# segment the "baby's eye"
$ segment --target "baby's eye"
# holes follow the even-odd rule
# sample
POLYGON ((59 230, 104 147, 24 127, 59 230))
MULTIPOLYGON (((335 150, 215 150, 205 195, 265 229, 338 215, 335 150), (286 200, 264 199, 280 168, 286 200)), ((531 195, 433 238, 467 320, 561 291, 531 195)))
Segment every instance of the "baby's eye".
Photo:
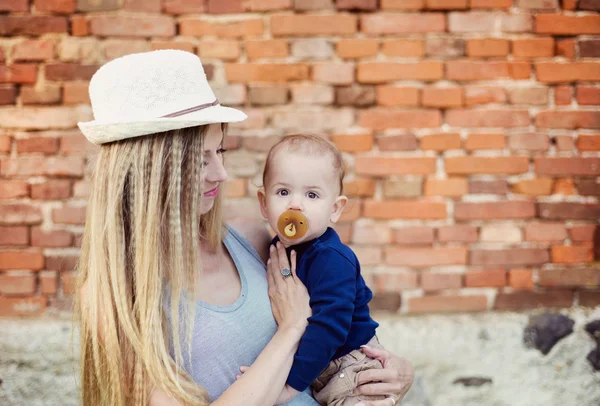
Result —
POLYGON ((278 195, 283 196, 287 196, 289 195, 289 191, 286 189, 280 189, 275 193, 278 195))
POLYGON ((311 199, 318 199, 319 197, 316 193, 312 192, 308 192, 307 195, 308 198, 311 199))

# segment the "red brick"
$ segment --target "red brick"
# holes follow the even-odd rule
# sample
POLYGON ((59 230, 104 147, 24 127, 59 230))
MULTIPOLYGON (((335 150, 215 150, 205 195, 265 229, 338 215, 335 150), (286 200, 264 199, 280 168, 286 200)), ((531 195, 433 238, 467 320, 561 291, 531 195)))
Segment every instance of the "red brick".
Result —
POLYGON ((375 293, 369 305, 374 311, 378 311, 397 312, 400 308, 402 303, 401 294, 393 292, 389 292, 385 293, 375 293))
POLYGON ((512 56, 519 58, 527 58, 550 57, 554 56, 554 39, 551 37, 539 37, 535 38, 524 38, 512 40, 512 56))
POLYGON ((549 219, 569 219, 592 220, 596 221, 600 216, 600 204, 594 203, 579 203, 562 202, 558 203, 538 203, 538 210, 540 218, 549 219))
POLYGON ((583 85, 578 85, 576 89, 576 99, 579 105, 600 105, 600 87, 587 86, 583 85))
POLYGON ((478 232, 477 227, 473 226, 465 225, 453 225, 451 226, 443 226, 438 228, 438 240, 441 242, 459 242, 470 243, 474 242, 478 240, 478 232))
POLYGON ((505 135, 502 133, 475 133, 473 134, 469 134, 465 143, 464 148, 471 151, 475 150, 498 149, 504 149, 506 145, 505 135))
POLYGON ((52 295, 56 294, 57 290, 57 272, 53 271, 43 271, 39 273, 40 289, 40 293, 43 295, 52 295))
POLYGON ((340 58, 355 59, 374 56, 377 54, 379 47, 378 41, 374 39, 342 39, 336 43, 336 52, 340 58))
POLYGON ((86 207, 63 207, 61 208, 56 208, 52 210, 52 220, 57 224, 67 224, 82 225, 85 223, 86 213, 86 207))
POLYGON ((468 106, 493 103, 507 103, 507 96, 506 92, 503 88, 494 86, 489 86, 469 85, 464 87, 464 104, 468 106))
POLYGON ((425 291, 435 291, 447 289, 460 289, 462 286, 462 275, 455 273, 427 272, 421 273, 421 288, 425 291))
POLYGON ((594 308, 600 305, 600 291, 589 291, 585 290, 579 292, 579 306, 594 308))
POLYGON ((468 183, 467 179, 462 178, 436 179, 428 178, 425 183, 425 196, 459 197, 468 193, 468 183))
POLYGON ((534 286, 533 279, 533 274, 532 270, 528 269, 511 269, 508 274, 508 284, 511 288, 515 289, 524 290, 532 290, 534 286))
POLYGON ((382 83, 394 81, 405 80, 432 81, 441 79, 443 75, 443 65, 441 61, 426 61, 422 62, 407 63, 385 62, 363 62, 358 64, 357 73, 357 81, 364 83, 382 83))
POLYGON ((161 13, 161 0, 126 0, 122 10, 127 11, 139 12, 154 13, 161 13))
POLYGON ((524 179, 520 180, 511 186, 511 191, 516 194, 520 194, 536 196, 552 195, 553 180, 550 178, 534 178, 532 179, 524 179))
POLYGON ((273 64, 248 63, 244 64, 225 64, 225 72, 228 81, 232 83, 239 82, 243 83, 248 82, 282 82, 308 79, 309 70, 307 65, 299 64, 273 64))
POLYGON ((420 146, 422 150, 426 150, 443 151, 453 149, 460 149, 461 147, 460 134, 456 133, 439 133, 435 134, 423 135, 420 139, 420 146))
POLYGON ((600 230, 597 225, 593 224, 584 224, 580 225, 574 225, 570 227, 568 231, 570 239, 575 242, 592 242, 596 233, 600 232, 600 230))
POLYGON ((451 107, 460 107, 463 103, 463 92, 461 87, 424 87, 422 95, 422 102, 423 106, 444 108, 451 107))
POLYGON ((496 310, 508 310, 512 311, 519 310, 541 308, 552 308, 571 307, 573 304, 573 291, 565 291, 539 292, 518 291, 511 293, 499 293, 496 297, 494 308, 496 310))
POLYGON ((98 36, 145 37, 171 37, 175 35, 175 22, 172 17, 164 16, 153 16, 139 17, 108 15, 92 15, 90 18, 90 32, 94 35, 98 36))
POLYGON ((382 43, 382 53, 387 56, 408 57, 421 57, 425 54, 424 44, 424 40, 420 39, 393 39, 391 40, 387 40, 382 43))
POLYGON ((51 157, 47 158, 41 156, 33 155, 31 156, 24 156, 8 159, 3 162, 0 170, 3 176, 33 176, 42 175, 79 177, 83 176, 83 158, 79 157, 51 157))
POLYGON ((347 244, 349 244, 351 239, 352 230, 353 226, 352 223, 339 223, 334 224, 333 227, 338 234, 342 243, 347 244))
POLYGON ((98 65, 84 65, 73 63, 57 63, 53 64, 49 64, 45 66, 45 75, 46 79, 53 81, 85 80, 90 80, 99 67, 98 65))
POLYGON ((348 105, 353 106, 364 107, 374 105, 376 101, 376 92, 374 86, 358 86, 335 87, 335 104, 342 106, 348 105))
POLYGON ((4 297, 0 296, 0 317, 10 317, 33 316, 40 316, 46 309, 47 304, 46 302, 46 298, 41 296, 35 296, 22 298, 16 297, 4 297))
POLYGON ((430 174, 435 173, 436 159, 433 157, 385 157, 357 156, 355 162, 355 170, 356 174, 370 176, 406 175, 413 174, 430 174))
POLYGON ((576 186, 579 194, 583 196, 600 196, 600 184, 594 179, 576 179, 576 186))
POLYGON ((377 273, 372 275, 376 292, 397 292, 406 289, 414 289, 418 287, 417 272, 395 272, 393 273, 377 273))
POLYGON ((237 13, 242 13, 244 10, 244 0, 207 0, 207 11, 212 14, 237 13))
POLYGON ((600 39, 591 38, 593 39, 582 39, 578 41, 579 53, 579 57, 600 57, 600 39))
POLYGON ((206 12, 206 0, 197 1, 199 0, 163 0, 162 8, 165 13, 178 15, 179 14, 198 14, 206 12))
POLYGON ((71 195, 71 181, 67 180, 62 180, 52 179, 42 183, 31 184, 31 195, 32 199, 49 200, 60 200, 69 198, 71 195))
POLYGON ((270 23, 271 32, 273 36, 306 36, 329 35, 353 35, 357 30, 357 20, 356 16, 348 14, 327 15, 315 14, 299 14, 295 15, 289 14, 284 15, 277 15, 271 16, 270 23))
POLYGON ((254 105, 271 105, 286 104, 288 100, 289 94, 289 89, 285 86, 250 86, 248 93, 248 98, 250 102, 254 105))
POLYGON ((20 296, 34 294, 36 289, 36 279, 35 275, 29 273, 25 274, 0 273, 0 294, 10 296, 20 296))
POLYGON ((37 36, 52 33, 67 33, 68 27, 68 22, 66 17, 50 16, 13 15, 0 15, 0 36, 7 36, 30 35, 37 36))
POLYGON ((489 220, 512 219, 525 219, 535 217, 535 209, 534 202, 530 201, 505 201, 501 202, 455 202, 454 216, 456 220, 489 220))
POLYGON ((580 151, 596 151, 600 150, 600 134, 592 134, 588 135, 584 134, 580 134, 578 138, 576 143, 577 147, 580 151))
POLYGON ((65 272, 60 274, 61 283, 63 294, 65 294, 69 295, 75 293, 76 287, 76 272, 68 271, 70 272, 65 272))
POLYGON ((21 100, 24 105, 43 104, 53 104, 60 103, 61 99, 61 86, 47 83, 42 86, 21 86, 21 93, 20 91, 21 100))
POLYGON ((556 179, 552 193, 554 195, 573 195, 577 194, 573 180, 574 179, 567 178, 563 179, 556 179))
POLYGON ((434 240, 434 229, 430 227, 422 226, 412 226, 414 227, 407 226, 409 227, 395 228, 393 231, 393 243, 400 245, 432 245, 434 240))
POLYGON ((516 174, 528 172, 529 168, 529 158, 524 156, 500 157, 472 156, 460 156, 456 157, 446 157, 445 162, 446 174, 479 174, 483 173, 490 174, 516 174))
POLYGON ((501 195, 505 195, 509 192, 508 188, 507 181, 503 179, 491 180, 485 180, 469 179, 469 194, 484 194, 501 195))
POLYGON ((0 251, 0 270, 41 270, 44 266, 44 255, 39 251, 28 250, 30 251, 0 251))
POLYGON ((473 9, 509 9, 514 1, 512 0, 470 0, 470 7, 473 9))
POLYGON ((12 199, 21 197, 25 197, 29 196, 29 188, 27 182, 22 180, 0 179, 0 199, 12 199))
POLYGON ((535 162, 536 173, 543 175, 568 175, 591 176, 600 176, 600 158, 592 157, 536 157, 534 162, 535 162))
POLYGON ((345 152, 352 152, 350 153, 369 151, 373 148, 373 137, 372 133, 367 133, 365 134, 346 135, 340 134, 335 134, 331 136, 331 141, 337 146, 340 151, 345 152))
POLYGON ((196 48, 194 44, 190 42, 179 41, 161 40, 155 40, 150 43, 152 50, 169 49, 174 49, 183 50, 191 53, 195 53, 195 48, 196 48))
POLYGON ((423 190, 422 180, 419 178, 405 179, 393 180, 395 179, 385 178, 383 184, 383 196, 386 198, 396 199, 397 198, 415 198, 423 195, 422 188, 423 190))
POLYGON ((365 200, 363 210, 363 216, 368 218, 381 219, 445 219, 447 215, 446 207, 445 203, 440 202, 418 201, 397 201, 389 200, 385 201, 365 200))
POLYGON ((217 41, 203 41, 198 44, 198 54, 203 59, 217 59, 230 61, 234 61, 238 59, 241 53, 240 44, 234 40, 221 40, 217 41))
POLYGON ((22 83, 20 84, 29 83, 35 83, 37 76, 37 66, 33 64, 13 64, 8 66, 4 65, 0 65, 0 83, 22 83))
POLYGON ((596 34, 600 34, 600 15, 572 15, 550 14, 542 14, 544 13, 535 15, 535 32, 540 33, 560 35, 575 35, 586 34, 591 35, 596 34))
POLYGON ((572 94, 571 96, 572 91, 570 86, 556 86, 554 91, 555 99, 555 104, 558 105, 567 105, 571 104, 572 100, 572 94))
POLYGON ((292 84, 291 86, 292 102, 296 104, 317 105, 326 105, 333 104, 335 100, 335 96, 333 87, 325 85, 299 84, 292 84))
POLYGON ((63 104, 67 105, 82 104, 90 104, 89 91, 89 83, 85 82, 64 82, 62 91, 63 104))
POLYGON ((438 247, 426 248, 422 247, 412 248, 389 245, 384 247, 385 264, 396 266, 405 266, 418 268, 445 265, 463 265, 467 263, 467 249, 464 247, 438 247))
POLYGON ((34 0, 34 5, 36 12, 49 12, 65 14, 70 14, 75 12, 76 8, 76 0, 34 0))
POLYGON ((360 197, 373 197, 375 193, 375 181, 371 179, 357 178, 352 181, 348 181, 344 182, 343 190, 345 194, 351 198, 360 197))
POLYGON ((561 223, 529 223, 525 225, 525 240, 535 242, 563 242, 567 237, 565 225, 561 223))
POLYGON ((378 1, 376 0, 336 0, 336 8, 339 10, 356 10, 373 11, 377 9, 377 5, 378 1))
POLYGON ((496 26, 497 15, 492 13, 482 12, 452 12, 448 14, 448 31, 452 33, 469 32, 493 32, 495 24, 496 26))
POLYGON ((382 106, 388 107, 403 106, 415 106, 419 105, 420 95, 420 89, 416 87, 405 87, 381 85, 383 86, 377 86, 376 90, 377 94, 377 103, 382 106))
POLYGON ((72 245, 73 237, 72 233, 68 231, 64 230, 55 230, 45 231, 40 227, 31 227, 31 245, 38 247, 69 247, 72 245))
POLYGON ((548 102, 548 92, 549 88, 545 87, 515 87, 508 90, 509 98, 511 104, 519 104, 542 105, 546 105, 548 102))
POLYGON ((463 109, 451 109, 446 112, 446 121, 450 126, 457 127, 500 127, 504 128, 519 127, 525 127, 529 126, 531 122, 528 111, 520 109, 485 110, 463 109))
POLYGON ((246 54, 249 59, 270 58, 283 58, 289 56, 289 45, 287 40, 279 39, 275 40, 251 40, 245 42, 246 54))
MULTIPOLYGON (((575 41, 574 39, 562 39, 558 40, 557 39, 555 52, 557 56, 561 56, 570 59, 575 59, 576 56, 575 41)), ((581 53, 580 51, 580 55, 583 56, 581 53)))
POLYGON ((15 86, 11 84, 7 84, 9 85, 0 85, 0 105, 4 105, 15 104, 16 102, 16 96, 17 94, 15 86))
POLYGON ((251 11, 268 11, 289 9, 293 8, 294 0, 250 0, 244 2, 245 9, 251 11))
POLYGON ((55 154, 58 150, 58 139, 49 137, 32 137, 28 138, 16 139, 16 144, 18 154, 34 153, 55 154))
POLYGON ((508 78, 511 76, 508 63, 503 61, 485 61, 463 60, 451 60, 446 62, 446 76, 448 80, 463 81, 476 81, 508 78))
POLYGON ((196 17, 187 17, 179 20, 179 35, 189 37, 196 37, 213 36, 221 38, 238 38, 261 37, 264 32, 264 22, 262 18, 227 21, 212 22, 203 20, 196 17))
POLYGON ((508 136, 509 141, 508 143, 511 150, 517 151, 521 150, 530 151, 547 151, 550 146, 550 140, 548 134, 534 133, 527 133, 523 134, 512 134, 508 136))
POLYGON ((600 2, 599 4, 597 0, 580 0, 578 5, 578 9, 580 10, 593 11, 600 11, 600 2))
POLYGON ((402 135, 380 136, 377 137, 377 146, 380 151, 397 151, 416 150, 418 147, 418 143, 416 137, 412 134, 404 134, 402 135))
POLYGON ((453 37, 429 37, 425 39, 425 54, 429 56, 444 57, 456 57, 465 55, 465 40, 453 37))
POLYGON ((380 3, 381 9, 386 10, 417 10, 421 9, 425 7, 425 0, 381 0, 380 3))
POLYGON ((550 261, 550 257, 547 249, 541 248, 511 248, 507 249, 472 249, 470 252, 470 259, 469 263, 473 265, 490 266, 494 266, 499 265, 504 266, 527 265, 542 265, 550 261))
POLYGON ((13 61, 42 61, 52 59, 55 57, 55 48, 56 44, 54 40, 47 39, 43 40, 33 39, 25 39, 13 45, 12 52, 12 57, 13 61))
POLYGON ((39 208, 27 205, 28 204, 0 204, 0 225, 14 225, 37 224, 42 223, 42 214, 39 208))
POLYGON ((317 63, 312 66, 312 81, 336 85, 348 85, 354 83, 354 65, 350 63, 317 63))
POLYGON ((600 116, 597 112, 591 111, 540 111, 535 118, 535 125, 539 128, 561 128, 566 129, 589 128, 600 128, 600 116))
POLYGON ((358 122, 361 127, 369 128, 375 130, 384 130, 390 128, 438 128, 441 124, 441 113, 437 110, 395 110, 373 109, 363 111, 359 112, 359 117, 358 122))
POLYGON ((71 25, 71 35, 75 37, 81 37, 89 35, 89 26, 87 18, 83 15, 73 15, 70 17, 71 25))
POLYGON ((111 39, 103 41, 101 48, 106 60, 112 60, 129 54, 147 52, 151 50, 150 44, 146 40, 140 39, 128 39, 124 40, 118 39, 111 39))
POLYGON ((554 140, 556 147, 557 151, 573 151, 575 147, 575 141, 573 137, 566 135, 562 136, 558 135, 554 136, 554 140))
POLYGON ((579 287, 594 288, 600 286, 600 269, 588 268, 578 269, 569 268, 565 269, 554 269, 540 270, 539 275, 539 285, 546 287, 579 287))
POLYGON ((571 264, 592 262, 594 259, 593 248, 591 243, 584 243, 586 244, 570 245, 556 245, 552 246, 551 255, 552 253, 552 262, 556 263, 571 264))
POLYGON ((596 81, 600 80, 600 65, 595 62, 580 62, 568 63, 546 62, 537 62, 535 63, 537 77, 540 82, 553 83, 572 82, 581 80, 582 81, 596 81))
POLYGON ((475 312, 484 311, 488 309, 487 301, 487 297, 482 295, 476 295, 454 296, 444 295, 442 296, 435 296, 413 297, 408 298, 408 309, 409 313, 452 313, 475 312))
POLYGON ((29 9, 29 0, 4 0, 0 5, 0 11, 19 12, 27 12, 29 9))
POLYGON ((361 16, 360 24, 362 32, 367 34, 384 35, 396 34, 444 32, 446 28, 445 17, 443 13, 411 14, 391 14, 384 13, 380 14, 373 14, 361 16))
POLYGON ((499 57, 509 55, 509 41, 505 39, 489 38, 475 38, 466 40, 466 52, 469 57, 499 57))
POLYGON ((465 273, 465 287, 504 287, 507 283, 507 277, 505 269, 491 269, 489 270, 471 270, 465 273))
POLYGON ((391 231, 389 227, 386 223, 375 223, 355 222, 353 231, 352 240, 353 244, 381 245, 390 243, 391 239, 391 231))
POLYGON ((45 269, 48 270, 58 271, 62 272, 67 271, 71 271, 75 269, 77 265, 78 261, 78 256, 65 255, 63 256, 46 256, 46 262, 45 269))
POLYGON ((29 245, 29 234, 28 227, 16 226, 0 226, 0 246, 25 246, 29 245))

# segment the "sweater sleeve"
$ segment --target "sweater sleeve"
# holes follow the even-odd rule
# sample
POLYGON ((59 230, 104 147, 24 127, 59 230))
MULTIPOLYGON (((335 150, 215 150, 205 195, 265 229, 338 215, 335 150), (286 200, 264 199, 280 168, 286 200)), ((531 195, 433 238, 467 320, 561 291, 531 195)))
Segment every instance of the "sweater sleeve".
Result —
POLYGON ((305 390, 319 375, 326 367, 336 352, 346 341, 351 326, 356 290, 356 267, 342 255, 333 249, 327 249, 317 253, 308 265, 309 269, 306 280, 306 284, 310 297, 310 305, 312 309, 312 316, 308 319, 309 323, 299 345, 287 382, 290 386, 299 391, 305 390))

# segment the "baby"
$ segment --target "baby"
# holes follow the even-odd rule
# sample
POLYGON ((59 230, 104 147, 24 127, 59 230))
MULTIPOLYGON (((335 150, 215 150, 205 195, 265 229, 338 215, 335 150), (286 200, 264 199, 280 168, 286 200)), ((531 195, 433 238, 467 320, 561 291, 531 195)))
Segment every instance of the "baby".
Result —
MULTIPOLYGON (((381 347, 374 333, 378 325, 371 317, 368 306, 372 293, 361 276, 359 262, 353 251, 341 242, 337 234, 328 224, 337 222, 348 200, 343 194, 344 163, 340 152, 326 140, 313 135, 292 135, 284 138, 269 150, 263 175, 263 187, 258 192, 261 211, 277 234, 273 242, 281 241, 289 253, 293 248, 297 254, 297 275, 309 292, 312 315, 294 358, 294 362, 278 403, 286 402, 311 385, 314 398, 323 405, 353 405, 362 400, 383 399, 379 397, 353 396, 352 391, 356 388, 357 372, 382 367, 379 361, 370 358, 360 350, 361 346, 381 347)), ((284 278, 287 270, 283 270, 284 278)))

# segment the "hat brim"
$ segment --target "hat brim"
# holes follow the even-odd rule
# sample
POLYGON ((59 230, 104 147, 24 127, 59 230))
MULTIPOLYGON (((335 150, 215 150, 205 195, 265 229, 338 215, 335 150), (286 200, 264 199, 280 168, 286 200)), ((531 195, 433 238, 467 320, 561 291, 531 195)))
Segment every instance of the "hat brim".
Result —
POLYGON ((158 133, 166 131, 203 125, 218 123, 230 123, 243 121, 247 118, 246 114, 236 109, 219 105, 216 105, 202 110, 176 117, 170 118, 154 118, 150 120, 126 122, 106 123, 95 121, 83 122, 79 122, 78 125, 85 137, 91 142, 97 145, 120 140, 158 133))

